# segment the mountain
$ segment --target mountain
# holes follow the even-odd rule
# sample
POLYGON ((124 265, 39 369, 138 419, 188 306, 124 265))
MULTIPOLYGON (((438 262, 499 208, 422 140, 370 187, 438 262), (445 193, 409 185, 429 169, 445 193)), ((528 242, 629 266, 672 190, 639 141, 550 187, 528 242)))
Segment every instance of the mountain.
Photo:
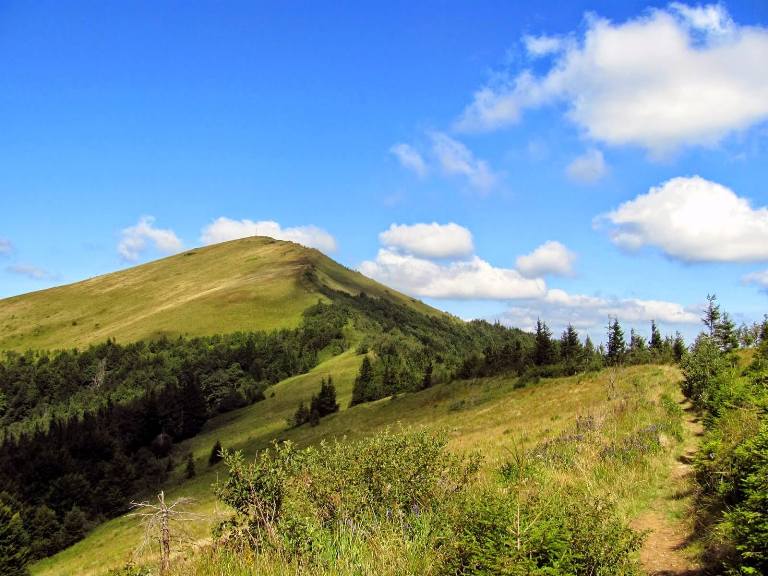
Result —
POLYGON ((438 311, 414 299, 389 289, 357 272, 346 268, 316 250, 293 243, 264 237, 251 237, 187 251, 180 254, 121 271, 100 276, 72 284, 0 300, 0 350, 50 349, 79 347, 111 338, 121 343, 161 336, 196 336, 245 331, 293 328, 299 325, 303 311, 320 300, 327 301, 326 290, 331 289, 355 295, 361 293, 388 299, 429 315, 440 315, 438 311))

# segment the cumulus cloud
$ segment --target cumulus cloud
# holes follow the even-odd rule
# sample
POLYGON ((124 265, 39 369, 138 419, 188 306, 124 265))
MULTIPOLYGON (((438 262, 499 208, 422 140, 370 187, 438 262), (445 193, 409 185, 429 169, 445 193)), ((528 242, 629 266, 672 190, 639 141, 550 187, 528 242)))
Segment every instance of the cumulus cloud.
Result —
POLYGON ((492 170, 487 162, 478 158, 462 143, 441 132, 431 133, 432 145, 432 151, 443 172, 449 175, 457 175, 465 177, 471 186, 480 190, 488 190, 496 184, 498 177, 492 170))
POLYGON ((144 252, 151 247, 165 254, 177 253, 183 249, 183 244, 173 230, 157 228, 154 225, 155 218, 151 216, 142 216, 136 225, 121 230, 121 237, 117 248, 118 252, 123 259, 130 262, 137 261, 144 252))
POLYGON ((577 328, 594 334, 601 335, 609 317, 616 317, 622 322, 630 325, 647 323, 653 320, 664 325, 691 326, 700 324, 700 311, 698 307, 685 307, 677 303, 659 300, 609 298, 574 294, 570 294, 560 289, 550 289, 542 299, 525 303, 520 306, 511 306, 498 318, 505 323, 527 329, 533 329, 538 318, 544 318, 551 327, 558 330, 570 323, 577 328))
POLYGON ((717 261, 727 262, 768 260, 768 207, 752 208, 748 200, 738 196, 730 189, 717 183, 695 176, 674 178, 621 205, 615 210, 597 218, 595 223, 598 227, 606 223, 613 226, 609 232, 613 242, 623 248, 633 250, 646 246, 656 246, 672 258, 689 262, 717 261))
POLYGON ((274 221, 253 221, 246 219, 236 220, 225 217, 219 217, 202 230, 201 241, 205 244, 213 244, 253 236, 267 236, 275 239, 290 241, 309 247, 318 249, 324 252, 334 252, 337 246, 335 238, 326 231, 315 226, 303 226, 283 228, 280 224, 274 221))
POLYGON ((768 289, 768 270, 762 270, 764 271, 754 272, 746 275, 742 278, 743 284, 750 284, 759 286, 764 289, 768 289))
POLYGON ((523 43, 529 56, 536 58, 558 53, 564 48, 564 41, 561 37, 545 35, 535 36, 528 35, 523 37, 523 43))
POLYGON ((380 249, 375 260, 362 262, 360 269, 362 273, 383 283, 413 295, 435 298, 464 299, 484 299, 499 300, 542 297, 546 291, 545 282, 541 279, 527 279, 514 269, 498 268, 476 256, 464 261, 455 261, 444 264, 388 249, 380 249))
POLYGON ((403 167, 413 172, 422 177, 427 174, 427 166, 425 161, 421 154, 409 144, 399 143, 390 148, 390 153, 395 156, 403 167))
POLYGON ((733 22, 722 5, 690 6, 676 2, 666 9, 656 9, 620 24, 594 15, 589 16, 584 34, 563 48, 554 59, 549 70, 540 76, 526 69, 507 80, 498 81, 477 91, 457 123, 457 128, 467 131, 494 130, 517 122, 523 110, 561 102, 566 102, 568 117, 592 139, 612 145, 639 145, 659 156, 685 145, 713 145, 729 134, 746 129, 768 118, 768 29, 754 26, 741 26, 733 22))
POLYGON ((419 223, 411 225, 404 225, 392 224, 389 229, 379 234, 379 240, 382 245, 391 248, 399 249, 417 256, 429 258, 441 258, 462 257, 470 255, 474 250, 472 234, 468 229, 455 223, 442 224, 435 223, 419 223))
POLYGON ((33 280, 51 280, 55 278, 55 275, 44 269, 36 266, 25 264, 17 264, 6 267, 6 271, 13 274, 24 276, 33 280))
POLYGON ((567 276, 573 274, 573 265, 576 255, 559 242, 555 241, 547 241, 529 254, 520 256, 516 259, 516 267, 525 277, 539 277, 545 275, 552 275, 567 276))
POLYGON ((12 243, 8 240, 0 237, 0 255, 5 255, 9 254, 13 251, 13 247, 12 243))
POLYGON ((577 183, 586 184, 592 184, 602 179, 607 174, 607 168, 602 151, 595 149, 591 149, 574 159, 566 168, 566 173, 569 178, 577 183))

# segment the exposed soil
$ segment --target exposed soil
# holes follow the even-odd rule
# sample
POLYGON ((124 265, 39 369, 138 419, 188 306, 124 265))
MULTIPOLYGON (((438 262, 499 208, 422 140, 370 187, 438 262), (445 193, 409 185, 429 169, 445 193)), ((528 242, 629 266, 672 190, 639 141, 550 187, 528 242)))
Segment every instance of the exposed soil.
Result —
POLYGON ((678 514, 681 518, 676 520, 672 515, 673 510, 687 512, 691 505, 693 485, 691 461, 697 449, 703 430, 702 424, 690 405, 686 404, 684 419, 685 436, 683 452, 668 476, 669 487, 632 523, 635 529, 648 532, 646 540, 640 554, 642 566, 649 576, 697 576, 702 574, 700 566, 685 549, 693 529, 690 514, 678 514))

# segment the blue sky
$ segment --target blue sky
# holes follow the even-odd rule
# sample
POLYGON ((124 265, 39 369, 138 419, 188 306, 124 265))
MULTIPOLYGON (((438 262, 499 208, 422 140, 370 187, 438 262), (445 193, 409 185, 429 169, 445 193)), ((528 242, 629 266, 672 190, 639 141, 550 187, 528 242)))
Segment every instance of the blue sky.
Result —
POLYGON ((758 320, 768 309, 768 122, 768 4, 756 0, 715 5, 620 2, 563 3, 532 9, 523 2, 347 3, 0 2, 0 298, 117 270, 189 247, 253 233, 267 233, 317 246, 338 260, 463 317, 497 318, 527 328, 539 314, 559 329, 567 320, 599 337, 610 313, 645 330, 653 317, 667 330, 694 334, 700 303, 713 291, 740 322, 758 320))

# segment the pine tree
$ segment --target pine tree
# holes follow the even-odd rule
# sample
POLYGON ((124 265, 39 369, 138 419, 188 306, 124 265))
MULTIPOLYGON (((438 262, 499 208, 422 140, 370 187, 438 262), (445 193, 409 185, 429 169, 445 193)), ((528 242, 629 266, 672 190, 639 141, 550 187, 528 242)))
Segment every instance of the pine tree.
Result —
POLYGON ((310 425, 314 427, 318 425, 319 425, 320 419, 320 415, 317 409, 315 408, 310 411, 309 421, 310 425))
POLYGON ((663 345, 662 337, 660 332, 656 324, 655 320, 652 320, 651 326, 651 330, 650 349, 659 354, 661 354, 663 345))
POLYGON ((546 323, 539 319, 536 326, 535 343, 533 360, 536 365, 540 366, 554 363, 554 349, 551 332, 546 323))
POLYGON ((738 338, 735 325, 727 312, 723 312, 714 329, 714 338, 717 344, 723 352, 730 352, 737 348, 738 348, 738 338))
POLYGON ((212 466, 222 460, 222 447, 221 443, 218 439, 212 448, 209 458, 208 463, 209 466, 212 466))
POLYGON ((374 377, 373 368, 369 358, 365 356, 362 361, 360 369, 355 381, 350 406, 354 405, 374 399, 374 377))
POLYGON ((337 412, 338 412, 340 407, 336 399, 336 390, 329 375, 327 380, 323 379, 321 383, 321 388, 317 398, 317 409, 320 416, 321 417, 337 412))
POLYGON ((708 304, 703 317, 702 316, 702 321, 708 329, 710 337, 715 336, 715 330, 719 322, 721 316, 720 307, 717 303, 717 298, 715 294, 709 295, 707 295, 708 304))
POLYGON ((187 479, 190 479, 196 476, 196 472, 194 459, 192 453, 189 453, 187 459, 185 473, 187 479))
POLYGON ((607 352, 606 356, 608 364, 613 365, 619 364, 624 358, 626 351, 626 344, 624 338, 624 333, 617 318, 609 319, 608 332, 608 337, 607 352))
POLYGON ((29 536, 23 524, 20 514, 12 511, 10 507, 0 501, 0 573, 4 576, 26 576, 28 572, 26 566, 30 554, 29 543, 29 536))
POLYGON ((309 410, 303 401, 301 401, 293 418, 292 423, 294 427, 298 427, 309 421, 309 410))
POLYGON ((687 350, 682 336, 680 332, 676 332, 676 333, 672 347, 674 357, 676 362, 680 362, 686 354, 687 350))
POLYGON ((574 361, 580 355, 582 346, 576 329, 569 323, 566 329, 562 334, 560 344, 560 354, 563 361, 567 363, 574 361))

